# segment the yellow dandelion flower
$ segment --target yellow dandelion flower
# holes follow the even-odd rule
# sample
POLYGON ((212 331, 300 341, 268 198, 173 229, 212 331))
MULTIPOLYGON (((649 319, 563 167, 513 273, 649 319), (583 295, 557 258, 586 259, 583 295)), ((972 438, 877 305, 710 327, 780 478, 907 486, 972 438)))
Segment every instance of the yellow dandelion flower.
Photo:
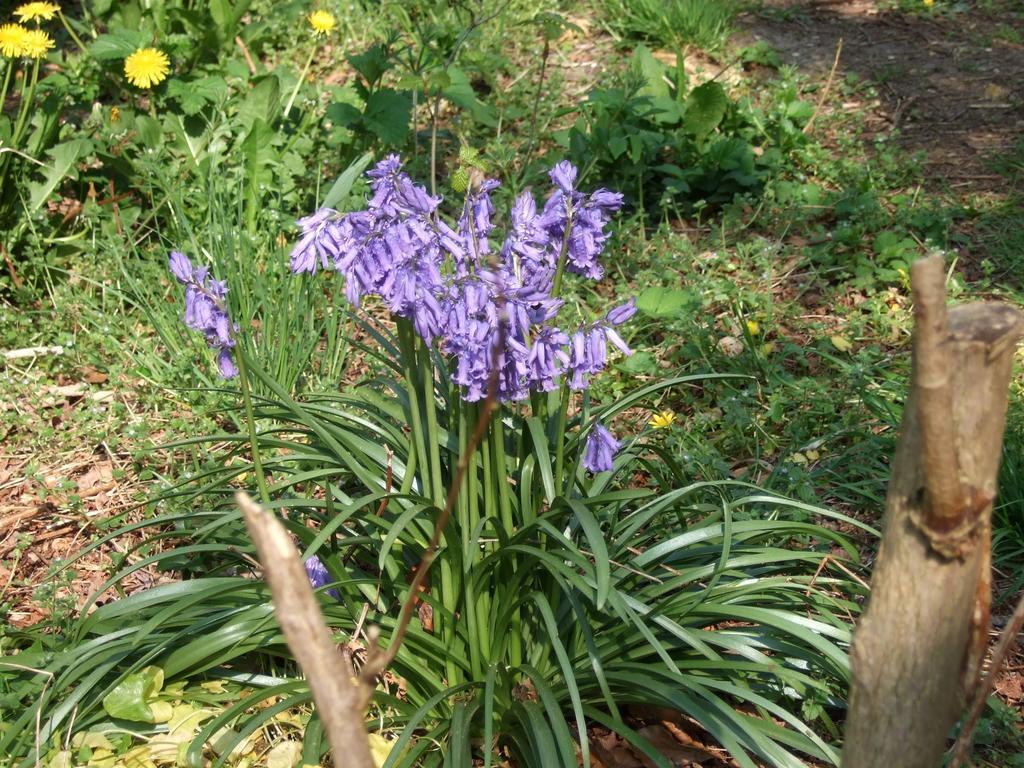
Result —
POLYGON ((662 429, 670 426, 676 421, 676 414, 671 411, 667 410, 656 414, 648 421, 648 425, 656 429, 662 429))
POLYGON ((326 35, 333 31, 336 26, 337 22, 334 16, 329 12, 322 10, 317 10, 308 15, 308 21, 313 30, 315 35, 326 35))
POLYGON ((0 52, 4 57, 11 58, 19 57, 25 54, 25 49, 26 37, 30 30, 18 24, 9 23, 0 25, 0 52))
POLYGON ((747 320, 746 325, 747 329, 751 336, 757 336, 760 332, 760 327, 758 322, 753 320, 747 320))
POLYGON ((24 36, 22 55, 35 59, 39 59, 45 56, 49 50, 55 46, 54 40, 47 34, 40 30, 33 29, 26 32, 24 36))
POLYGON ((55 3, 47 2, 30 2, 20 6, 15 9, 14 13, 22 22, 53 19, 60 10, 60 6, 55 3))
POLYGON ((125 76, 132 85, 141 88, 149 88, 158 84, 165 80, 170 70, 170 62, 168 56, 163 52, 154 48, 142 48, 137 50, 125 59, 124 68, 125 76))
POLYGON ((118 123, 120 119, 120 111, 117 106, 113 106, 110 110, 110 116, 109 118, 111 123, 118 123))

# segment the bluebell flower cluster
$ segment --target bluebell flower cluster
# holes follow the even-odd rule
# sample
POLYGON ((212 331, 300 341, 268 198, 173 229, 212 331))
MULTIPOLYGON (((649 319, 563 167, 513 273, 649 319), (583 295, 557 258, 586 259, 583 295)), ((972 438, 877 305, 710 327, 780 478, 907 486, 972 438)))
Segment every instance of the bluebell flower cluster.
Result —
POLYGON ((170 253, 169 266, 172 273, 179 282, 186 286, 184 321, 187 327, 203 332, 209 346, 218 350, 217 362, 221 376, 226 379, 236 376, 238 371, 233 359, 231 350, 235 345, 234 337, 238 330, 237 325, 231 322, 226 309, 226 297, 228 290, 226 283, 211 278, 208 267, 196 267, 182 252, 174 251, 170 253))
POLYGON ((596 423, 589 434, 586 442, 583 460, 583 466, 592 473, 611 471, 613 467, 613 460, 620 447, 620 442, 601 423, 596 423))
POLYGON ((576 189, 577 170, 568 162, 559 162, 549 173, 555 188, 540 210, 530 190, 516 197, 500 248, 492 241, 496 228, 491 194, 500 184, 495 180, 476 180, 470 187, 455 227, 446 223, 438 213, 442 198, 431 195, 402 171, 401 158, 391 154, 368 173, 372 195, 364 210, 344 214, 325 208, 297 222, 302 235, 291 253, 291 271, 302 274, 333 267, 344 275, 347 300, 357 307, 365 296, 379 296, 391 312, 410 321, 417 333, 452 357, 453 380, 461 387, 463 399, 472 402, 485 398, 492 371, 497 367, 498 395, 503 402, 522 400, 532 391, 551 391, 564 379, 573 390, 587 389, 591 377, 606 368, 609 344, 628 355, 630 350, 615 329, 636 312, 634 299, 610 310, 601 319, 567 332, 555 323, 563 301, 554 294, 558 275, 564 270, 597 280, 605 273, 599 259, 610 235, 605 227, 622 204, 622 196, 602 188, 588 195, 576 189))

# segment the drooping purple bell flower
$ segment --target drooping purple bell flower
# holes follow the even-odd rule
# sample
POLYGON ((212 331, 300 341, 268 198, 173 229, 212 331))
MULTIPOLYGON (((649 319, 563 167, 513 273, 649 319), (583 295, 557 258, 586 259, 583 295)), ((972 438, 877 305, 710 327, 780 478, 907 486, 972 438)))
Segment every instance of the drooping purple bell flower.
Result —
MULTIPOLYGON (((468 402, 483 399, 495 368, 501 401, 520 400, 533 391, 551 391, 566 377, 573 390, 586 389, 592 376, 606 368, 609 344, 627 355, 631 351, 614 328, 636 312, 633 302, 618 307, 570 334, 558 327, 557 318, 563 300, 551 292, 561 258, 567 271, 595 279, 604 275, 599 259, 608 239, 606 224, 622 203, 622 196, 602 189, 588 195, 577 190, 578 170, 568 161, 559 162, 549 173, 554 189, 540 212, 531 191, 524 191, 514 200, 500 249, 494 254, 490 240, 496 228, 492 193, 499 185, 495 179, 475 183, 466 194, 459 220, 450 226, 441 214, 440 198, 431 195, 404 172, 398 155, 389 155, 367 173, 372 194, 364 210, 341 215, 326 208, 298 222, 303 234, 292 252, 292 270, 311 272, 331 265, 344 276, 346 300, 357 307, 366 295, 378 296, 392 313, 411 322, 417 334, 430 344, 435 340, 452 361, 452 378, 468 402)), ((199 301, 195 310, 206 312, 210 307, 199 301)))
POLYGON ((176 280, 186 286, 184 322, 188 328, 202 332, 209 346, 218 350, 218 370, 224 379, 232 378, 239 373, 232 356, 231 350, 235 345, 234 335, 238 332, 238 326, 232 323, 227 313, 226 300, 228 290, 227 283, 210 278, 208 267, 195 267, 184 253, 172 250, 169 259, 169 267, 176 280))
MULTIPOLYGON (((305 568, 310 584, 315 590, 323 587, 335 581, 323 563, 317 555, 312 555, 305 563, 305 568)), ((329 589, 327 594, 340 601, 341 599, 340 593, 335 589, 329 589)))
POLYGON ((583 466, 591 473, 605 472, 613 470, 613 460, 621 445, 615 438, 609 430, 599 423, 595 423, 587 439, 583 461, 583 466))

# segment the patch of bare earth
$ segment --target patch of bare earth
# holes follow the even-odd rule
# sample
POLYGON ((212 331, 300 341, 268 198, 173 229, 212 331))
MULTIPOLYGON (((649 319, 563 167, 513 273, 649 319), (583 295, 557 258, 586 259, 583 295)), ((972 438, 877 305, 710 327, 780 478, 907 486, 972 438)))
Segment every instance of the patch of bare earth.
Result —
MULTIPOLYGON (((18 629, 50 621, 58 624, 76 614, 102 586, 110 574, 113 564, 139 544, 139 535, 122 537, 97 547, 65 566, 92 542, 107 532, 110 521, 120 516, 125 523, 143 517, 138 502, 144 490, 135 476, 129 455, 109 447, 105 435, 94 436, 87 444, 69 430, 48 445, 36 447, 30 437, 11 429, 4 436, 4 447, 0 449, 0 604, 5 608, 4 624, 18 629)), ((29 418, 30 429, 47 424, 59 430, 71 420, 73 410, 81 408, 104 409, 106 403, 125 396, 111 387, 103 375, 103 381, 25 387, 25 395, 0 407, 0 414, 16 412, 29 418)), ((144 589, 165 578, 150 569, 139 570, 121 583, 129 593, 144 589)), ((100 601, 117 596, 110 588, 97 596, 100 601)), ((119 428, 112 420, 109 428, 119 428)))
POLYGON ((843 76, 852 73, 877 85, 879 100, 874 110, 877 121, 873 127, 880 133, 898 132, 898 140, 905 149, 924 152, 927 180, 939 186, 974 191, 1000 188, 1005 179, 990 168, 993 158, 1010 150, 1024 131, 1024 47, 993 35, 1000 28, 1024 37, 1024 16, 1020 11, 998 14, 977 9, 946 16, 909 15, 881 8, 875 0, 818 1, 767 0, 764 12, 745 18, 745 34, 767 42, 779 52, 784 62, 824 80, 832 67, 839 42, 843 42, 836 74, 843 76))

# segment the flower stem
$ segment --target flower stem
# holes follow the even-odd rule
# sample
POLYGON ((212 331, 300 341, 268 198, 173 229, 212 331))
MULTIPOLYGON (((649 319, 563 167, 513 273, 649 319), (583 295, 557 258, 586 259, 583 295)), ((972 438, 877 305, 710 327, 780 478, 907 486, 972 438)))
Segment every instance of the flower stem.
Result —
POLYGON ((423 415, 420 408, 415 360, 415 342, 412 328, 406 319, 396 318, 400 348, 409 401, 409 422, 413 438, 413 450, 417 455, 417 461, 419 465, 421 482, 420 493, 428 497, 433 487, 431 480, 429 462, 423 430, 423 415))
POLYGON ((78 47, 84 53, 89 54, 88 50, 82 41, 73 29, 65 16, 61 10, 58 10, 58 15, 65 29, 78 47))
MULTIPOLYGON (((12 73, 14 69, 14 64, 13 60, 7 60, 2 88, 0 88, 0 109, 6 102, 8 90, 12 73)), ((7 153, 5 152, 0 157, 0 189, 5 189, 3 182, 6 177, 8 162, 7 153)), ((18 149, 15 145, 13 148, 18 149)))
POLYGON ((262 501, 266 505, 270 505, 270 497, 263 469, 256 431, 255 420, 250 391, 250 383, 245 353, 238 348, 236 356, 238 362, 240 386, 242 395, 253 465, 258 487, 262 501))
POLYGON ((433 482, 432 490, 434 503, 439 507, 443 505, 445 496, 440 457, 440 437, 437 417, 433 370, 431 361, 430 348, 424 343, 419 346, 419 374, 424 387, 423 396, 427 422, 427 442, 430 452, 431 474, 433 482))
POLYGON ((311 50, 308 58, 291 94, 283 112, 283 116, 287 118, 297 96, 297 94, 308 72, 317 49, 318 48, 314 45, 311 50))
POLYGON ((13 60, 7 60, 6 62, 4 79, 2 88, 0 88, 0 105, 5 104, 9 85, 12 73, 14 69, 14 64, 13 60))
POLYGON ((555 274, 553 281, 551 295, 554 297, 559 297, 561 284, 567 258, 567 254, 574 221, 574 214, 571 199, 566 199, 565 202, 567 213, 566 225, 555 274))
POLYGON ((21 97, 16 125, 11 140, 11 145, 18 148, 29 110, 34 99, 35 86, 37 82, 40 62, 37 58, 34 65, 30 85, 28 77, 22 80, 21 97))
POLYGON ((499 506, 502 522, 509 537, 513 536, 515 532, 515 524, 513 519, 509 497, 509 488, 505 447, 504 442, 504 425, 500 408, 492 423, 494 446, 495 479, 499 500, 499 506))
POLYGON ((566 426, 569 403, 571 394, 564 382, 560 389, 560 406, 556 431, 556 454, 555 477, 555 493, 563 493, 563 487, 564 451, 566 426))
POLYGON ((544 45, 539 76, 531 115, 530 138, 529 143, 525 152, 523 166, 524 170, 530 161, 537 141, 537 128, 541 97, 543 93, 543 86, 546 72, 546 68, 550 53, 550 40, 545 33, 544 40, 544 45))

